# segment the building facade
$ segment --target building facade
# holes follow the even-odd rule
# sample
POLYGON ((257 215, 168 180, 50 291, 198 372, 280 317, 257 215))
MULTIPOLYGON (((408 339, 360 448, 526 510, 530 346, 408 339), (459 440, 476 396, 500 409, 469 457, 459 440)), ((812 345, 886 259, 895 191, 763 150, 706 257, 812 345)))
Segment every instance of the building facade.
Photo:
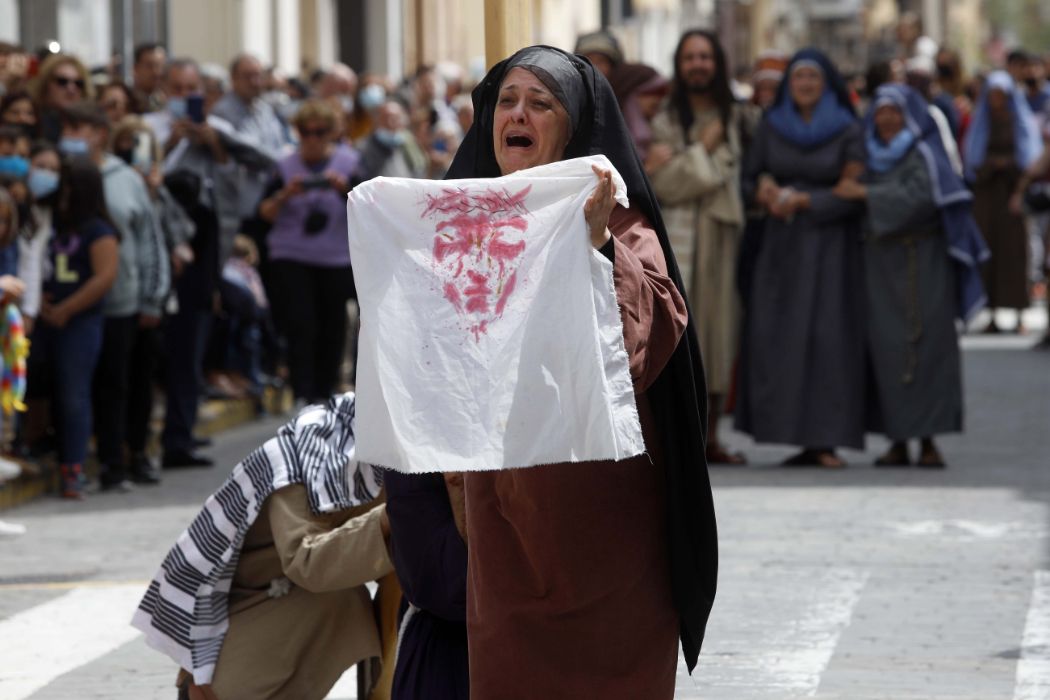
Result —
MULTIPOLYGON (((225 65, 233 55, 246 50, 291 75, 343 61, 356 69, 398 77, 413 72, 418 65, 448 61, 459 63, 476 78, 486 70, 484 21, 486 0, 0 0, 0 40, 14 41, 34 50, 53 41, 95 66, 109 63, 115 56, 129 59, 132 47, 142 41, 159 41, 173 54, 225 65)), ((765 49, 789 50, 808 45, 821 46, 846 71, 862 70, 869 60, 884 58, 895 49, 895 27, 903 12, 914 12, 922 19, 924 34, 959 49, 971 68, 979 65, 989 30, 982 16, 982 0, 597 0, 529 0, 532 41, 571 49, 578 34, 606 27, 620 39, 628 60, 645 62, 669 74, 675 41, 683 29, 699 26, 717 28, 733 68, 745 68, 765 49)))

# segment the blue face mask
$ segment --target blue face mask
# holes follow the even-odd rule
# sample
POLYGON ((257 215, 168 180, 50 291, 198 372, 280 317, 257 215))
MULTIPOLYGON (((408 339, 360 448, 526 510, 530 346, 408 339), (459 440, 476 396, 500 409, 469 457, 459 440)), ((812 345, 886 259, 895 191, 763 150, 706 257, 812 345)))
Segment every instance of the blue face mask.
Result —
POLYGON ((366 110, 370 111, 382 105, 386 98, 386 92, 381 85, 373 83, 362 89, 359 95, 358 99, 360 106, 366 110))
POLYGON ((181 97, 171 97, 167 99, 166 106, 168 112, 176 119, 183 119, 187 117, 188 111, 186 99, 181 97))
POLYGON ((50 170, 35 168, 31 168, 29 172, 27 183, 29 189, 35 199, 38 200, 44 199, 52 194, 58 189, 59 181, 59 174, 50 170))
POLYGON ((385 129, 378 129, 374 132, 377 140, 382 144, 393 149, 404 145, 405 141, 405 136, 403 132, 396 132, 385 129))
POLYGON ((80 138, 62 137, 57 146, 60 153, 72 156, 83 156, 90 154, 90 147, 86 139, 80 138))
POLYGON ((12 176, 19 179, 25 178, 29 171, 29 161, 25 158, 20 156, 12 155, 0 157, 0 173, 12 176))

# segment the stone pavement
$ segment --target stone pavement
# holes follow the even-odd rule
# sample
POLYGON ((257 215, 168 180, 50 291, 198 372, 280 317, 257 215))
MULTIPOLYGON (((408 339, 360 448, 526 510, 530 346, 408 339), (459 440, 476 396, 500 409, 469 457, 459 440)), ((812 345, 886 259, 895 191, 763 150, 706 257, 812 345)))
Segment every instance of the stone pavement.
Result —
MULTIPOLYGON (((851 466, 839 472, 773 467, 790 452, 787 448, 754 446, 737 434, 730 441, 752 459, 747 469, 713 469, 722 551, 720 588, 700 665, 693 677, 680 673, 676 698, 719 700, 796 699, 1033 700, 1050 695, 1050 355, 1026 349, 1032 339, 967 337, 965 359, 968 433, 942 440, 949 470, 874 469, 869 464, 886 442, 873 436, 866 452, 844 452, 851 466)), ((27 525, 25 536, 0 539, 0 700, 79 698, 145 699, 173 697, 173 666, 124 624, 161 557, 208 492, 223 478, 223 469, 172 472, 162 487, 123 495, 99 495, 80 505, 48 500, 3 513, 1 518, 27 525)), ((272 420, 227 433, 212 453, 228 466, 271 433, 279 422, 272 420)), ((350 677, 331 697, 354 697, 350 677)))

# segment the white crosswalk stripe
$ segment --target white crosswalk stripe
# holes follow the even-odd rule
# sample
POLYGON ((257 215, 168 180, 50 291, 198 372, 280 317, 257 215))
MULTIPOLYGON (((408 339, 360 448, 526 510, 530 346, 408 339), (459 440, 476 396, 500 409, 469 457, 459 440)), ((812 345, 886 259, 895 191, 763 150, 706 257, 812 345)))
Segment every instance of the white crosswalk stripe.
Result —
POLYGON ((59 676, 92 662, 135 638, 139 633, 128 624, 132 614, 144 591, 142 584, 78 587, 44 604, 28 609, 0 622, 0 698, 7 700, 23 700, 59 676))
POLYGON ((821 569, 777 566, 735 571, 723 578, 719 593, 719 601, 708 628, 707 643, 694 679, 686 676, 684 666, 680 669, 677 698, 735 697, 736 693, 747 691, 747 697, 792 698, 814 696, 843 631, 849 626, 853 612, 869 576, 867 571, 844 567, 821 569))
POLYGON ((330 690, 326 700, 356 700, 357 696, 357 674, 355 666, 345 672, 333 688, 330 690))
MULTIPOLYGON (((681 665, 675 697, 679 700, 747 698, 753 700, 818 697, 824 675, 866 589, 871 574, 867 569, 757 564, 736 566, 724 572, 719 597, 697 673, 690 678, 681 665)), ((66 682, 98 664, 93 663, 140 636, 127 622, 142 593, 143 583, 85 585, 0 621, 0 699, 26 700, 61 676, 68 675, 66 682)), ((1050 696, 1050 571, 1035 571, 1017 666, 1013 700, 1047 700, 1050 696)), ((353 700, 357 699, 356 668, 350 668, 328 694, 328 700, 353 700)))
POLYGON ((1033 590, 1025 624, 1020 657, 1018 661, 1014 700, 1045 700, 1050 697, 1050 571, 1035 571, 1033 590))

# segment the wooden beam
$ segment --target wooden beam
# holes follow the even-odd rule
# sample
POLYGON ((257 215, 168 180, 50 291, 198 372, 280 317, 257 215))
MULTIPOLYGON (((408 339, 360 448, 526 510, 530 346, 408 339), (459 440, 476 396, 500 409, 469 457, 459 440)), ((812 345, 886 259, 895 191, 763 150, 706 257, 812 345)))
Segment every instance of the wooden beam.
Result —
POLYGON ((532 0, 485 0, 485 34, 486 60, 489 67, 506 58, 516 51, 533 43, 532 34, 532 0))

